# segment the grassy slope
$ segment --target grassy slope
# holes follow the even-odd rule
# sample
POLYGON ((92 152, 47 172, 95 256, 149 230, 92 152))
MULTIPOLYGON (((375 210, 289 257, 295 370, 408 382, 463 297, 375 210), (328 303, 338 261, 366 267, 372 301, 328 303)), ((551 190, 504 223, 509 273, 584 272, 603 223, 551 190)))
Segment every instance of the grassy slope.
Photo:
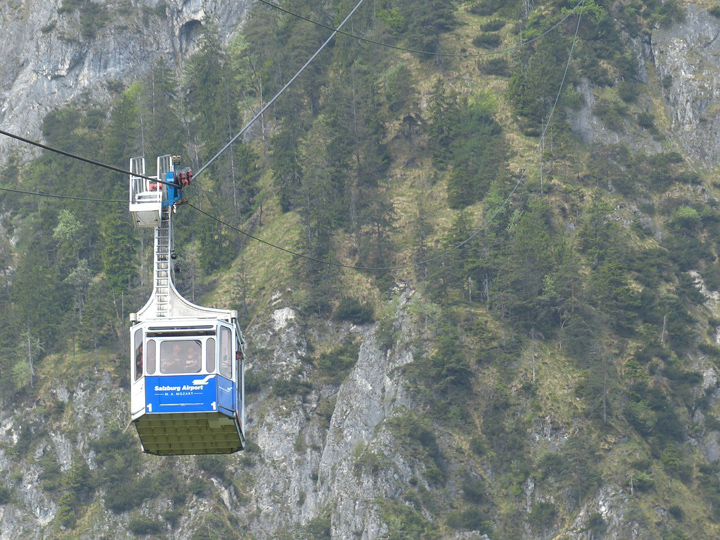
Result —
MULTIPOLYGON (((678 528, 690 536, 711 538, 720 534, 720 528, 710 520, 707 504, 694 482, 684 483, 666 473, 648 445, 623 419, 611 414, 610 427, 587 420, 585 407, 575 393, 575 388, 582 375, 575 363, 565 357, 558 342, 539 344, 536 353, 536 374, 535 397, 523 399, 522 385, 530 382, 532 370, 530 350, 526 348, 521 354, 509 390, 521 403, 522 418, 530 427, 546 422, 565 435, 585 429, 601 450, 598 465, 604 483, 620 486, 629 500, 624 516, 642 521, 653 537, 660 538, 668 528, 678 528), (628 478, 632 470, 630 463, 650 456, 655 489, 630 494, 628 478), (678 505, 684 513, 684 520, 658 519, 657 506, 666 509, 678 505)), ((425 194, 429 202, 428 217, 434 225, 434 235, 428 243, 437 246, 457 212, 445 205, 446 177, 441 173, 435 185, 428 182, 433 173, 426 151, 427 139, 420 136, 412 148, 398 134, 400 126, 396 123, 388 125, 388 138, 394 156, 387 183, 399 218, 392 240, 398 251, 396 262, 400 265, 411 262, 414 243, 409 224, 417 213, 417 199, 425 194), (417 157, 415 166, 405 166, 410 157, 417 157)), ((537 183, 538 165, 535 155, 538 139, 524 136, 505 97, 508 78, 481 75, 475 58, 455 60, 440 68, 403 53, 396 58, 412 68, 424 103, 434 81, 442 76, 461 94, 490 93, 497 104, 496 117, 502 125, 511 148, 509 167, 512 174, 528 168, 527 183, 537 183)), ((261 311, 270 304, 272 294, 295 286, 294 270, 298 261, 251 241, 246 251, 253 300, 261 311)), ((590 198, 591 187, 574 181, 577 174, 583 172, 588 150, 578 144, 568 177, 558 174, 545 186, 559 226, 563 222, 558 209, 581 209, 590 198)), ((291 214, 281 214, 271 201, 257 236, 295 250, 301 230, 297 218, 291 214)), ((505 481, 495 482, 488 480, 495 508, 496 525, 515 518, 518 507, 524 506, 505 481)), ((461 9, 458 14, 461 23, 456 31, 444 38, 443 46, 448 50, 461 51, 479 32, 479 25, 495 17, 474 16, 461 9)), ((477 401, 470 405, 477 427, 483 423, 477 412, 487 405, 482 396, 492 393, 494 381, 503 377, 491 366, 475 366, 477 401)), ((450 430, 451 446, 446 449, 447 457, 476 462, 478 469, 487 471, 487 461, 468 452, 472 436, 457 430, 450 430)), ((383 296, 372 285, 372 279, 347 269, 341 275, 342 289, 352 288, 358 296, 373 299, 379 307, 383 296)), ((659 85, 643 88, 651 97, 658 130, 665 135, 665 150, 677 150, 667 132, 668 120, 664 114, 659 85)), ((573 524, 577 509, 568 509, 558 503, 555 530, 557 539, 576 530, 573 524)), ((474 308, 474 316, 487 322, 496 343, 501 333, 499 320, 482 308, 474 308)), ((237 264, 220 278, 220 286, 207 300, 222 299, 230 288, 229 280, 237 270, 237 264)), ((532 456, 536 460, 550 450, 550 442, 541 438, 535 443, 527 433, 532 456)), ((339 260, 349 264, 349 238, 338 235, 336 242, 339 260)), ((481 339, 467 345, 470 357, 493 343, 481 339)), ((619 103, 616 89, 604 88, 595 97, 619 103)), ((534 469, 540 497, 553 496, 551 484, 543 485, 534 469)), ((502 31, 504 48, 517 42, 508 25, 502 31)), ((633 136, 648 137, 648 133, 630 122, 625 130, 633 136)), ((624 202, 622 195, 605 192, 604 198, 615 206, 624 202)), ((615 358, 615 367, 620 373, 630 354, 626 351, 615 358)), ((399 278, 414 281, 416 277, 411 267, 397 272, 399 278)), ((696 198, 693 188, 681 187, 673 191, 696 198)), ((478 221, 482 215, 481 203, 469 208, 478 221)), ((704 461, 697 450, 688 450, 696 462, 704 461)), ((655 240, 636 238, 636 244, 653 245, 655 240)), ((631 104, 628 108, 630 116, 641 109, 631 104)), ((637 344, 630 343, 628 349, 632 350, 637 344)))
MULTIPOLYGON (((625 486, 631 462, 651 455, 651 448, 623 421, 612 418, 612 435, 603 427, 584 418, 584 410, 574 390, 581 375, 574 363, 566 358, 556 342, 539 345, 536 352, 536 377, 535 396, 519 408, 528 424, 546 420, 567 433, 587 424, 602 449, 600 467, 604 481, 625 486), (628 442, 618 444, 624 436, 628 442)), ((421 152, 413 151, 401 140, 392 141, 393 163, 389 176, 389 186, 399 218, 393 240, 399 251, 396 262, 403 265, 411 260, 413 241, 408 225, 417 210, 417 198, 426 193, 430 202, 429 217, 436 227, 432 242, 439 242, 456 213, 445 205, 446 178, 441 174, 437 183, 429 187, 426 179, 432 175, 430 160, 421 152), (409 156, 420 153, 421 158, 413 168, 404 167, 409 156)), ((426 99, 435 78, 443 76, 461 93, 492 92, 497 102, 497 118, 502 124, 511 147, 510 171, 529 168, 529 178, 535 178, 537 166, 530 160, 538 140, 523 136, 504 97, 507 79, 481 76, 475 59, 458 60, 444 70, 408 55, 397 57, 412 68, 422 96, 426 99)), ((707 505, 693 483, 687 485, 667 475, 656 459, 651 467, 656 488, 631 496, 625 487, 626 494, 645 517, 645 524, 656 538, 663 537, 654 507, 681 506, 685 516, 684 521, 673 525, 698 538, 718 537, 720 528, 709 520, 707 505)), ((270 307, 274 293, 297 288, 297 260, 251 240, 243 254, 249 287, 248 294, 256 313, 264 317, 270 307)), ((87 353, 76 357, 47 358, 40 370, 40 400, 53 401, 47 381, 60 377, 71 384, 80 381, 95 367, 95 356, 87 353)), ((283 214, 272 197, 266 204, 262 225, 253 234, 289 249, 297 249, 301 228, 296 214, 283 214)), ((230 269, 216 276, 218 286, 198 303, 227 308, 228 298, 237 305, 237 277, 240 267, 239 259, 230 269)), ((556 178, 548 197, 554 208, 583 204, 590 192, 582 185, 565 183, 563 178, 556 178)), ((449 50, 458 50, 475 36, 481 23, 492 18, 473 16, 461 10, 458 15, 462 23, 454 33, 444 38, 449 50)), ((484 399, 499 377, 494 366, 475 365, 477 400, 472 407, 477 426, 483 424, 477 412, 485 404, 484 399)), ((359 296, 372 299, 379 306, 385 300, 367 276, 347 269, 341 273, 342 288, 360 291, 359 296)), ((447 449, 447 455, 477 462, 478 469, 485 470, 488 462, 469 451, 472 436, 457 430, 451 430, 452 447, 447 449)), ((471 356, 498 341, 501 331, 496 315, 476 306, 473 315, 487 324, 492 338, 467 344, 471 356)), ((510 518, 521 504, 505 487, 504 482, 497 482, 491 489, 497 516, 510 518)), ((522 396, 521 386, 531 380, 531 353, 525 348, 518 360, 518 365, 509 388, 514 395, 522 396)), ((658 87, 647 88, 655 104, 656 124, 661 131, 668 127, 658 87)), ((113 372, 118 369, 113 351, 100 351, 98 365, 100 370, 113 372)), ((348 256, 350 239, 338 236, 336 243, 340 261, 353 262, 348 256)), ((572 529, 573 514, 558 506, 560 531, 572 529)), ((548 450, 549 442, 531 443, 533 456, 537 458, 548 450)), ((571 178, 582 169, 586 150, 580 149, 571 178)), ((397 273, 402 279, 415 280, 413 269, 405 269, 397 273)), ((96 519, 97 506, 95 502, 87 511, 84 520, 96 519)), ((514 38, 507 27, 502 32, 505 46, 512 44, 514 38)), ((623 197, 606 193, 607 201, 621 203, 623 197)), ((483 214, 479 203, 471 209, 477 219, 483 214)), ((605 89, 602 97, 618 99, 613 90, 605 89)), ((616 358, 616 368, 622 370, 626 355, 616 358)), ((389 140, 397 133, 398 125, 389 126, 389 140)), ((69 421, 70 408, 63 413, 63 420, 69 421)), ((266 175, 264 183, 269 192, 270 180, 266 175)), ((420 138, 418 145, 426 145, 427 141, 420 138)), ((693 459, 701 460, 696 450, 693 459)), ((665 143, 671 148, 671 139, 665 143)))

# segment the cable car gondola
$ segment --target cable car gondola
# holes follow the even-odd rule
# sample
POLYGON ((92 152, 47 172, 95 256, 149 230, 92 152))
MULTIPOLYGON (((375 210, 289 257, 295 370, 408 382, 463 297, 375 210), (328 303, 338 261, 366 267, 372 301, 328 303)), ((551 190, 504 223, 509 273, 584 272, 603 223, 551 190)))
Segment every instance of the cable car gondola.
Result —
POLYGON ((172 222, 177 203, 181 200, 181 188, 192 180, 192 172, 175 170, 180 158, 167 155, 157 158, 157 177, 145 176, 145 158, 133 158, 130 162, 130 210, 135 228, 154 228, 154 283, 152 296, 141 310, 130 315, 131 371, 131 417, 145 452, 160 455, 215 454, 232 453, 243 449, 245 441, 244 378, 244 339, 238 324, 236 311, 205 308, 187 301, 175 290, 173 264, 174 258, 172 222))

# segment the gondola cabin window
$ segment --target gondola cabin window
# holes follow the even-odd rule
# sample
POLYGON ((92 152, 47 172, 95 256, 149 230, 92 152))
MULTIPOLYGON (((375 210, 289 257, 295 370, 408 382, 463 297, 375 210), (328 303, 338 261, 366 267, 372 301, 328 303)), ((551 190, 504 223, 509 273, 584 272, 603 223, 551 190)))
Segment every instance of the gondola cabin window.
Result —
POLYGON ((174 340, 170 341, 162 341, 160 345, 160 370, 162 374, 172 374, 197 373, 201 371, 202 364, 201 361, 202 349, 200 340, 174 340))
POLYGON ((143 342, 142 329, 135 332, 134 340, 135 350, 135 380, 141 379, 143 372, 143 342))
POLYGON ((228 379, 232 379, 232 349, 233 345, 232 340, 232 334, 229 328, 221 327, 220 332, 220 374, 228 379))
POLYGON ((209 338, 206 343, 206 369, 208 373, 214 373, 216 369, 216 352, 215 348, 216 346, 216 342, 214 338, 209 338))
POLYGON ((155 340, 148 340, 146 353, 147 359, 147 371, 148 375, 154 375, 157 367, 156 356, 156 344, 155 340))

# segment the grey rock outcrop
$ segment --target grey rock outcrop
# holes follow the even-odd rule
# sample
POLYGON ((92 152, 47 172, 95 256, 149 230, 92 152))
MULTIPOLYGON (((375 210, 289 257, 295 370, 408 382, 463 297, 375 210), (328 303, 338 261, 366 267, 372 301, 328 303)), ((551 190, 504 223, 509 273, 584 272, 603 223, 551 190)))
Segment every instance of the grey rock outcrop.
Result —
POLYGON ((720 20, 709 15, 707 11, 695 6, 688 6, 684 21, 676 23, 666 28, 657 28, 652 34, 649 60, 655 64, 659 84, 663 87, 663 97, 670 122, 670 129, 687 153, 708 165, 714 166, 720 154, 720 108, 718 104, 720 97, 720 20))
MULTIPOLYGON (((192 498, 188 511, 173 529, 172 538, 190 538, 217 501, 240 520, 245 530, 258 538, 276 538, 284 531, 295 530, 330 511, 333 538, 377 539, 388 531, 379 515, 378 500, 399 498, 413 478, 423 478, 423 465, 404 456, 386 421, 397 412, 413 408, 400 368, 415 361, 407 345, 414 333, 413 323, 405 308, 410 292, 399 298, 395 327, 400 340, 387 352, 378 347, 372 327, 343 326, 313 337, 318 342, 353 336, 361 343, 357 363, 341 385, 315 383, 310 394, 275 395, 275 383, 283 378, 311 376, 302 358, 307 352, 307 340, 296 311, 288 307, 271 310, 265 321, 246 330, 255 350, 263 349, 262 359, 256 356, 251 370, 263 373, 267 382, 248 408, 248 435, 254 449, 226 460, 229 468, 225 482, 212 477, 212 496, 192 498), (325 425, 315 411, 322 400, 336 403, 325 425), (360 466, 357 460, 369 457, 371 466, 360 466)), ((22 411, 22 421, 34 427, 33 455, 26 460, 33 464, 13 479, 22 477, 21 484, 15 486, 12 504, 0 505, 0 539, 44 538, 43 529, 57 517, 58 503, 42 488, 42 457, 49 453, 65 473, 70 470, 75 459, 84 459, 92 471, 96 466, 91 441, 102 439, 110 426, 127 426, 126 394, 108 374, 101 371, 87 374, 80 383, 70 385, 60 379, 49 385, 54 400, 65 405, 73 413, 48 423, 41 408, 22 411), (84 426, 80 431, 71 426, 84 426)), ((79 534, 99 537, 112 531, 113 538, 133 538, 128 529, 129 513, 102 512, 95 513, 79 534)), ((21 421, 7 413, 0 418, 0 464, 5 470, 10 462, 4 449, 15 447, 22 433, 21 421)), ((160 498, 150 501, 141 512, 150 518, 160 516, 173 506, 168 499, 160 498)), ((176 460, 177 473, 187 479, 199 475, 193 457, 176 460)), ((143 473, 153 474, 158 458, 143 456, 143 473)), ((98 494, 104 497, 109 486, 98 486, 98 494)), ((482 538, 461 534, 458 538, 482 538)))
MULTIPOLYGON (((91 21, 83 19, 78 9, 63 9, 63 0, 8 0, 0 3, 0 55, 4 59, 0 64, 0 124, 5 130, 34 139, 39 139, 42 119, 50 110, 86 96, 101 101, 109 96, 107 85, 114 81, 132 81, 162 57, 170 66, 181 67, 186 57, 193 51, 200 27, 210 21, 216 25, 220 36, 227 42, 238 31, 252 0, 241 0, 230 2, 215 0, 139 0, 132 2, 111 1, 99 3, 100 9, 91 21)), ((30 150, 3 137, 0 141, 0 162, 13 146, 23 155, 30 150)))
POLYGON ((629 121, 625 121, 623 130, 618 132, 608 129, 600 119, 592 113, 597 101, 590 82, 585 79, 577 85, 575 90, 582 98, 580 107, 576 110, 568 110, 566 114, 568 122, 575 133, 587 144, 599 143, 604 144, 622 144, 634 151, 643 151, 650 154, 659 152, 662 148, 661 144, 654 140, 647 131, 636 129, 629 121))
MULTIPOLYGON (((398 407, 412 407, 412 402, 406 392, 397 368, 413 361, 412 352, 401 346, 386 352, 379 349, 372 330, 353 327, 346 329, 362 340, 357 363, 339 389, 332 386, 322 386, 303 400, 299 397, 281 404, 268 393, 250 407, 250 415, 258 420, 249 425, 262 452, 262 460, 254 469, 256 481, 249 504, 241 514, 257 537, 270 538, 280 529, 291 527, 294 522, 303 525, 326 509, 332 509, 332 538, 351 538, 374 539, 386 532, 377 516, 376 500, 400 495, 414 473, 413 468, 397 451, 392 435, 385 429, 384 423, 398 407), (335 399, 335 406, 327 428, 322 427, 312 414, 321 399, 335 399), (380 465, 380 473, 356 466, 359 452, 369 452, 380 465), (250 507, 260 514, 254 518, 245 513, 250 507)), ((299 368, 298 343, 304 343, 292 310, 284 308, 275 310, 271 329, 255 337, 266 347, 273 347, 273 365, 254 367, 281 377, 299 368)), ((412 334, 412 326, 403 308, 408 296, 402 296, 397 323, 401 336, 412 334)))

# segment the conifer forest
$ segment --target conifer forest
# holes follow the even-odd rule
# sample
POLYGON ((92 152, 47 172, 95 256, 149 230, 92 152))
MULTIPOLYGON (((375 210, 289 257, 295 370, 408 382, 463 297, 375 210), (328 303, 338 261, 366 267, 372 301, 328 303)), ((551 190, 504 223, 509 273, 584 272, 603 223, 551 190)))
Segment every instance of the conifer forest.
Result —
POLYGON ((184 191, 174 219, 177 290, 192 303, 237 311, 246 341, 247 447, 236 455, 159 457, 143 453, 129 413, 131 375, 129 318, 153 292, 153 230, 134 229, 128 210, 128 175, 0 136, 0 539, 222 539, 695 540, 720 538, 720 184, 716 176, 720 142, 720 5, 711 0, 365 0, 303 72, 222 155, 215 155, 276 96, 358 4, 358 0, 52 0, 5 0, 0 8, 0 27, 25 47, 15 50, 0 37, 0 129, 126 171, 131 157, 144 156, 153 175, 157 155, 181 155, 183 167, 204 171, 184 191), (14 76, 40 57, 45 43, 68 60, 60 75, 36 69, 38 84, 24 87, 14 76), (132 69, 108 67, 124 48, 134 51, 132 69), (58 103, 49 89, 76 75, 58 103), (37 103, 32 115, 17 103, 37 103))

